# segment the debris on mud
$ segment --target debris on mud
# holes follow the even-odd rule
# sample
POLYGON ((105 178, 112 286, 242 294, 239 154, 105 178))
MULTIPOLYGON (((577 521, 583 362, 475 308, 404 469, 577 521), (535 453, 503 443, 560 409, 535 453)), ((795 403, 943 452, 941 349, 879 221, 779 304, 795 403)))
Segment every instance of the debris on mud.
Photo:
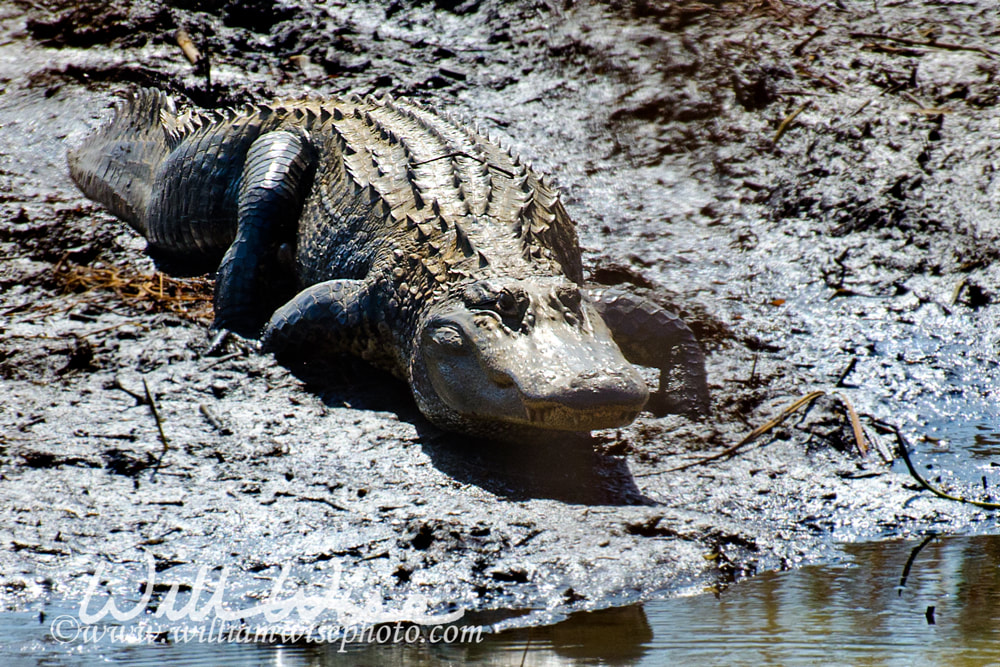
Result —
POLYGON ((210 324, 212 320, 212 281, 205 277, 185 278, 172 277, 160 271, 151 274, 139 273, 129 268, 122 269, 59 263, 54 267, 52 280, 64 293, 85 294, 97 290, 113 293, 122 304, 150 313, 169 312, 203 324, 210 324))

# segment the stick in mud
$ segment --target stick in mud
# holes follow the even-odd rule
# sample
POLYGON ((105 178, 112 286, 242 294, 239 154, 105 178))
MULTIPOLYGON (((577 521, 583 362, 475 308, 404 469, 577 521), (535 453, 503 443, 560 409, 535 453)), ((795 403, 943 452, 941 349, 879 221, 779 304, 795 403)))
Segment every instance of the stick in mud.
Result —
POLYGON ((807 101, 795 110, 784 119, 779 126, 772 140, 772 144, 776 146, 780 139, 789 128, 796 118, 800 114, 811 105, 811 101, 807 101))
POLYGON ((894 433, 897 441, 897 448, 910 474, 924 489, 941 498, 986 509, 1000 509, 1000 503, 979 501, 953 495, 939 489, 930 484, 917 470, 911 459, 908 446, 904 437, 898 427, 888 423, 869 416, 870 420, 875 427, 887 433, 894 433))
POLYGON ((942 42, 938 42, 932 39, 926 40, 917 40, 874 33, 860 32, 851 32, 850 37, 857 39, 877 39, 889 41, 911 46, 921 46, 954 51, 967 51, 976 52, 981 54, 988 58, 994 59, 995 57, 1000 56, 1000 52, 994 51, 982 46, 969 46, 951 43, 942 42))
POLYGON ((200 52, 190 35, 187 31, 182 28, 175 33, 175 38, 178 45, 191 65, 195 67, 195 71, 205 77, 207 89, 211 89, 210 65, 208 57, 200 52))
POLYGON ((647 475, 636 475, 642 477, 681 471, 733 455, 740 449, 781 424, 789 416, 803 407, 808 405, 826 393, 818 389, 800 398, 782 410, 778 416, 754 430, 738 443, 720 452, 677 467, 651 473, 647 475))
POLYGON ((154 481, 159 470, 163 459, 169 448, 169 444, 164 432, 160 415, 145 378, 143 378, 143 385, 145 393, 145 398, 149 405, 157 427, 158 433, 163 447, 151 474, 150 481, 154 481))

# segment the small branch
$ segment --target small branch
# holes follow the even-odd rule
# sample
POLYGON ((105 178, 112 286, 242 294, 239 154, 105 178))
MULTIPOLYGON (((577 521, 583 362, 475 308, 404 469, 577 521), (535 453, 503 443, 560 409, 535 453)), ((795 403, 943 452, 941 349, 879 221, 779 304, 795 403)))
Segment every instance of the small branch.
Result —
POLYGON ((740 449, 776 427, 786 420, 790 415, 824 395, 824 391, 814 391, 800 398, 782 410, 779 415, 753 431, 737 444, 711 456, 704 457, 693 462, 665 470, 652 473, 653 475, 685 470, 690 468, 708 463, 734 454, 740 449))
POLYGON ((910 474, 924 489, 941 498, 986 509, 1000 509, 1000 503, 989 502, 973 500, 947 493, 933 486, 918 473, 910 457, 909 450, 904 437, 897 426, 872 418, 872 423, 877 427, 883 429, 887 433, 895 433, 899 454, 903 459, 910 474))
POLYGON ((860 32, 851 32, 850 37, 857 39, 875 39, 884 40, 909 46, 926 47, 936 48, 953 51, 964 51, 977 52, 987 57, 992 58, 1000 56, 1000 52, 994 51, 985 47, 979 46, 969 46, 944 42, 939 42, 933 39, 923 40, 917 40, 874 33, 860 32))
POLYGON ((143 378, 143 384, 146 400, 156 423, 158 432, 162 445, 162 449, 160 455, 157 460, 151 475, 150 482, 155 481, 156 476, 161 466, 162 460, 169 448, 169 444, 163 429, 162 421, 154 399, 150 391, 145 378, 143 378))
POLYGON ((811 101, 807 101, 785 118, 779 126, 773 138, 772 142, 775 146, 780 139, 786 132, 797 117, 800 114, 811 104, 811 101))

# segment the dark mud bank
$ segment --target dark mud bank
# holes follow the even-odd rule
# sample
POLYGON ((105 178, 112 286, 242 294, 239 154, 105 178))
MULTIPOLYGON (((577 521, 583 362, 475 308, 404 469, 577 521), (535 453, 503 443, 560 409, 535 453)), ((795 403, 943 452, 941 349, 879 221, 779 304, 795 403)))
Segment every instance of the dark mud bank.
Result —
POLYGON ((199 566, 229 567, 233 601, 266 596, 283 565, 292 567, 287 589, 321 590, 336 571, 351 600, 381 600, 390 612, 419 593, 433 609, 535 610, 524 616, 479 616, 508 625, 547 621, 573 610, 622 604, 659 594, 723 587, 737 578, 828 556, 833 542, 937 531, 995 531, 992 516, 931 498, 897 469, 849 453, 854 438, 840 400, 826 399, 737 456, 679 472, 670 469, 734 443, 809 390, 840 391, 861 413, 899 425, 928 460, 966 473, 941 479, 972 494, 994 487, 988 442, 997 429, 998 155, 1000 56, 987 48, 1000 29, 991 3, 715 3, 414 3, 174 3, 9 3, 0 14, 0 498, 9 511, 0 529, 3 603, 15 608, 41 596, 77 599, 100 567, 112 595, 135 598, 150 553, 162 581, 192 581, 199 566), (208 357, 207 280, 158 277, 135 235, 76 192, 65 173, 64 149, 97 122, 115 91, 152 84, 210 106, 270 97, 374 92, 409 96, 480 123, 556 179, 579 227, 588 266, 597 280, 651 289, 693 324, 708 349, 715 412, 707 421, 643 416, 632 426, 557 449, 506 448, 444 435, 421 420, 404 386, 361 369, 329 369, 296 375, 247 349, 208 357), (205 58, 193 67, 176 42, 181 27, 205 58), (987 441, 978 455, 960 447, 977 432, 987 441))

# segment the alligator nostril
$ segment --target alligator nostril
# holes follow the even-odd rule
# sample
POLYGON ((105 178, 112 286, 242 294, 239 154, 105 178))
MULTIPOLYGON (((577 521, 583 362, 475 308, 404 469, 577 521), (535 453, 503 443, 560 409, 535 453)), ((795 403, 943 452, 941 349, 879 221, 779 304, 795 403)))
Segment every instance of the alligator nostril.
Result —
POLYGON ((495 385, 501 388, 508 388, 514 386, 514 381, 511 376, 504 372, 490 369, 488 373, 491 382, 495 385))

